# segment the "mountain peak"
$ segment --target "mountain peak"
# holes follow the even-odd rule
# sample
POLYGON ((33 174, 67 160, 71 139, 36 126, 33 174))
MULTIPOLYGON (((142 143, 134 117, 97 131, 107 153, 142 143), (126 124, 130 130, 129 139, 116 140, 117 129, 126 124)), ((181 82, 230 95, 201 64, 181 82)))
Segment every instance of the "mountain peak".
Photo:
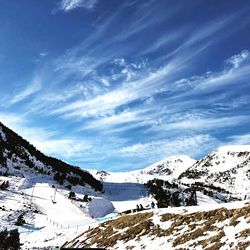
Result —
POLYGON ((142 170, 141 171, 141 172, 154 175, 162 175, 162 174, 171 176, 171 178, 178 178, 178 176, 188 168, 193 165, 196 161, 188 156, 184 155, 175 155, 166 158, 158 162, 153 164, 146 168, 142 170))

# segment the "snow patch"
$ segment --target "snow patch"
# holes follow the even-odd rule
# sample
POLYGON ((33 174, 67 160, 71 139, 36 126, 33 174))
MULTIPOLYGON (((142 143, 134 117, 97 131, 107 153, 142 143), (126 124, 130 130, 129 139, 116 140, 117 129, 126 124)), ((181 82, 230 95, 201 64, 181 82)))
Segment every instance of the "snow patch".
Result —
POLYGON ((89 207, 89 212, 90 216, 97 218, 106 216, 106 215, 111 213, 114 211, 114 207, 111 201, 108 200, 100 197, 96 198, 95 198, 90 201, 89 204, 88 209, 89 207))
POLYGON ((0 128, 0 139, 1 139, 6 142, 7 138, 6 140, 6 136, 4 132, 3 133, 1 126, 0 128))

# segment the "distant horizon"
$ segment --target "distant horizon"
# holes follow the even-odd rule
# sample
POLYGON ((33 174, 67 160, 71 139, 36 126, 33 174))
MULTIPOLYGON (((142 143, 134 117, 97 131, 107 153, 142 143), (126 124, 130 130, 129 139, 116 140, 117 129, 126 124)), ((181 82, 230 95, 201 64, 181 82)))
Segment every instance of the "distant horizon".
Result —
MULTIPOLYGON (((136 166, 131 170, 130 167, 123 167, 122 170, 118 169, 114 170, 109 170, 109 169, 104 167, 104 168, 97 169, 95 168, 88 168, 88 166, 80 166, 65 160, 59 158, 57 159, 62 160, 68 164, 73 165, 87 171, 96 171, 115 172, 113 173, 120 172, 126 172, 140 170, 142 170, 153 165, 172 157, 177 157, 186 156, 192 159, 192 160, 199 161, 201 160, 209 154, 216 150, 225 148, 226 149, 232 147, 249 147, 248 149, 250 152, 250 144, 228 144, 226 145, 222 145, 218 147, 213 149, 205 154, 200 158, 198 159, 191 157, 188 155, 180 154, 174 155, 170 155, 162 159, 156 161, 144 166, 137 168, 136 166)), ((43 152, 41 152, 50 157, 55 157, 55 156, 47 154, 43 152)), ((29 142, 27 138, 22 138, 25 140, 29 142)), ((13 131, 10 127, 9 129, 10 129, 13 131)), ((0 122, 1 124, 1 120, 0 122)))
POLYGON ((50 0, 38 1, 28 0, 21 4, 19 0, 3 1, 0 11, 1 30, 0 43, 0 121, 27 140, 43 153, 82 168, 117 172, 141 169, 173 155, 186 155, 195 159, 200 159, 218 147, 226 145, 250 144, 250 29, 249 4, 244 1, 217 1, 113 0, 50 0))

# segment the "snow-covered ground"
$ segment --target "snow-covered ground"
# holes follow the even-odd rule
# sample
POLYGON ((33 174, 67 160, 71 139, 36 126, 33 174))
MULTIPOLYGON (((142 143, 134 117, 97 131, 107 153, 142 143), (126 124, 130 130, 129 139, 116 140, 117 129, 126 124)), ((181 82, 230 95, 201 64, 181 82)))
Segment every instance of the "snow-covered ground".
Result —
MULTIPOLYGON (((18 228, 23 249, 31 249, 35 247, 42 247, 60 245, 68 239, 87 226, 97 222, 95 219, 91 218, 87 203, 81 202, 82 206, 79 205, 79 202, 73 201, 68 198, 69 191, 58 188, 57 189, 53 188, 47 183, 40 182, 27 185, 27 180, 19 177, 4 177, 0 176, 0 182, 9 180, 10 184, 10 188, 4 191, 0 191, 0 215, 1 227, 11 229, 18 228), (14 226, 17 219, 20 214, 24 214, 24 218, 27 224, 21 227, 14 226)), ((83 197, 83 194, 79 195, 76 196, 83 197)))
MULTIPOLYGON (((67 241, 71 240, 84 231, 91 227, 91 228, 103 221, 119 218, 119 213, 127 210, 134 209, 140 204, 145 208, 149 209, 152 202, 157 203, 149 193, 144 183, 154 178, 159 178, 170 181, 174 174, 176 179, 181 172, 185 170, 194 160, 183 156, 179 156, 166 159, 143 170, 115 173, 107 173, 103 171, 89 171, 96 177, 103 181, 105 193, 96 192, 87 185, 72 187, 72 189, 76 194, 77 200, 72 200, 68 199, 70 190, 57 184, 47 176, 38 174, 28 170, 18 177, 13 176, 9 177, 0 176, 0 183, 8 180, 10 183, 8 190, 0 191, 0 219, 2 228, 6 227, 10 229, 16 228, 15 223, 19 215, 23 214, 26 222, 24 226, 18 228, 23 249, 31 249, 37 247, 45 247, 60 246, 67 241), (88 202, 83 201, 84 195, 88 195, 92 200, 88 202), (172 174, 160 174, 161 170, 166 173, 172 172, 172 174)), ((230 204, 218 204, 218 201, 197 191, 198 206, 186 208, 188 207, 158 209, 159 213, 179 213, 205 211, 222 207, 231 207, 236 208, 244 205, 242 202, 230 204)), ((213 163, 209 170, 214 171, 219 162, 224 166, 234 160, 239 165, 244 159, 238 153, 228 153, 228 148, 222 148, 214 152, 211 157, 207 159, 213 163)), ((241 185, 245 187, 249 185, 241 178, 235 180, 234 184, 237 185, 236 192, 241 185)), ((238 175, 242 171, 242 176, 247 177, 244 171, 239 168, 237 171, 238 175)), ((200 166, 198 161, 194 166, 200 166)), ((154 215, 154 221, 158 220, 154 215)))
POLYGON ((249 218, 250 214, 250 207, 249 202, 243 201, 226 204, 204 204, 200 206, 172 208, 155 209, 143 212, 118 218, 110 222, 93 227, 82 233, 77 237, 66 245, 68 247, 102 247, 110 249, 143 249, 148 250, 167 249, 171 250, 178 249, 190 249, 194 250, 211 249, 229 250, 230 249, 250 249, 250 222, 249 218))
MULTIPOLYGON (((117 217, 119 212, 131 209, 135 209, 138 204, 142 204, 143 208, 150 208, 150 203, 155 200, 149 195, 148 191, 144 185, 140 183, 123 181, 125 176, 117 174, 114 182, 104 182, 105 193, 100 193, 92 192, 88 187, 76 187, 74 190, 78 199, 82 199, 86 193, 93 199, 88 203, 77 200, 70 200, 68 197, 70 191, 54 183, 46 182, 46 179, 37 177, 36 181, 19 177, 0 177, 0 182, 9 180, 10 184, 10 188, 4 191, 0 191, 0 214, 1 226, 9 229, 18 228, 23 249, 31 249, 35 247, 49 247, 61 245, 68 240, 70 240, 89 227, 101 221, 117 217), (24 214, 24 218, 27 223, 22 227, 18 227, 14 225, 17 219, 20 214, 24 214)), ((199 204, 213 204, 217 202, 208 197, 198 193, 198 200, 199 204)))
POLYGON ((0 176, 0 182, 9 180, 10 184, 10 188, 4 191, 0 191, 0 213, 1 227, 11 229, 18 228, 23 249, 31 249, 35 247, 49 247, 59 245, 77 235, 77 233, 102 220, 116 217, 118 212, 135 208, 137 204, 143 204, 144 207, 148 198, 148 193, 144 185, 137 183, 105 183, 105 193, 97 193, 86 187, 78 187, 74 188, 77 198, 82 199, 86 193, 93 199, 88 203, 77 200, 70 200, 68 197, 70 191, 54 183, 47 182, 46 179, 37 177, 35 178, 7 177, 0 176), (20 214, 24 214, 24 218, 27 223, 22 227, 15 226, 15 222, 20 214))

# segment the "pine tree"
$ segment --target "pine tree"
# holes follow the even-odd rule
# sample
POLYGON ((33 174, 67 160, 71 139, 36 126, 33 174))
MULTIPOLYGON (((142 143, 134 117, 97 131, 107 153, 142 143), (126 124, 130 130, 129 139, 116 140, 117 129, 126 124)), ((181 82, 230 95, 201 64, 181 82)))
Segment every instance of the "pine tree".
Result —
POLYGON ((71 199, 75 199, 76 197, 76 196, 75 192, 71 191, 69 194, 68 198, 71 199))
POLYGON ((23 217, 23 214, 22 214, 20 215, 19 215, 15 224, 15 225, 20 226, 21 226, 26 223, 23 217))
POLYGON ((2 231, 0 231, 0 249, 16 250, 20 249, 20 242, 19 233, 17 229, 9 231, 6 230, 2 231))

